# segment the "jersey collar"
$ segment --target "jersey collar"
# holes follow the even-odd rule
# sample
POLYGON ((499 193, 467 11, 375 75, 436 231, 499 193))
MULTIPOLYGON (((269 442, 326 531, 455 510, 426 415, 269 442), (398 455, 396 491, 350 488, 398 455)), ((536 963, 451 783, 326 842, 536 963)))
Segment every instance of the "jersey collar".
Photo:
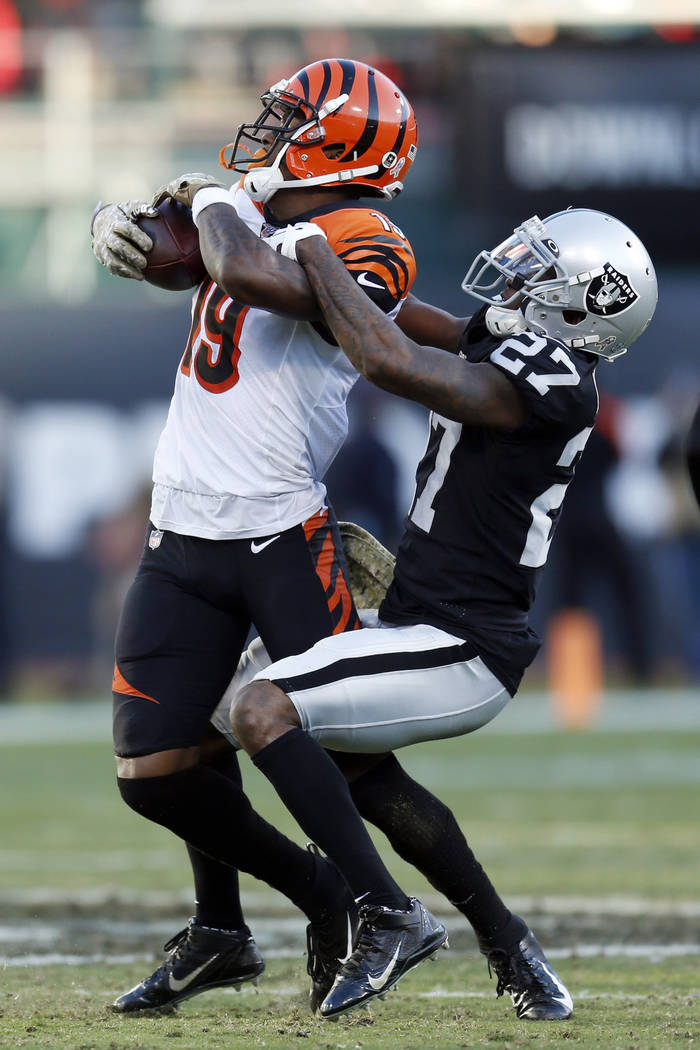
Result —
POLYGON ((366 200, 353 198, 350 198, 344 201, 336 201, 304 212, 297 215, 290 219, 288 223, 282 223, 271 213, 267 205, 263 205, 263 214, 266 222, 278 228, 283 228, 287 225, 312 220, 310 219, 341 210, 354 209, 366 209, 368 205, 366 200))

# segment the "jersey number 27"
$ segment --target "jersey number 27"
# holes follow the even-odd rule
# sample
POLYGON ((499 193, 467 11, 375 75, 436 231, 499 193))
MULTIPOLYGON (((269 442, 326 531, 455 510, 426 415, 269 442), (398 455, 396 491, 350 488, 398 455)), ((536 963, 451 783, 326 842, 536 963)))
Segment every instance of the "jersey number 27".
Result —
MULTIPOLYGON (((444 482, 453 451, 461 436, 462 424, 432 413, 431 426, 440 437, 434 448, 433 465, 420 494, 414 503, 409 515, 411 521, 422 530, 429 533, 435 516, 435 502, 444 482)), ((534 569, 545 564, 552 538, 552 514, 561 507, 570 479, 565 482, 553 484, 536 497, 530 506, 531 521, 518 564, 534 569)), ((558 467, 570 468, 583 450, 593 427, 585 427, 568 441, 556 463, 558 467)))

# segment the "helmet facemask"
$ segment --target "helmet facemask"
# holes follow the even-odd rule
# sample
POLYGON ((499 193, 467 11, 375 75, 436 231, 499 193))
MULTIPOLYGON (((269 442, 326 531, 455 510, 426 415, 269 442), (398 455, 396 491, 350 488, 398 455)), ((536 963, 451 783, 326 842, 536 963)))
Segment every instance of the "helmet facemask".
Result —
POLYGON ((220 156, 222 165, 245 175, 244 187, 251 199, 266 203, 280 189, 306 188, 351 180, 358 175, 374 174, 378 170, 376 165, 348 169, 303 179, 287 177, 281 167, 285 155, 291 146, 317 148, 324 142, 327 133, 322 120, 342 106, 349 99, 346 94, 327 101, 320 110, 310 103, 286 90, 288 81, 284 80, 260 97, 265 107, 255 122, 241 125, 234 143, 222 149, 220 156), (272 143, 266 146, 266 140, 272 143))
POLYGON ((282 80, 262 95, 263 109, 254 122, 240 125, 234 142, 222 148, 220 158, 221 165, 244 175, 244 186, 254 200, 267 201, 283 185, 292 189, 296 180, 287 181, 280 165, 291 144, 319 145, 327 136, 322 121, 327 114, 342 104, 345 98, 334 99, 319 110, 310 102, 286 90, 288 81, 282 80))
POLYGON ((303 137, 303 141, 316 142, 324 139, 325 133, 317 108, 300 97, 287 92, 282 93, 282 87, 288 81, 282 81, 260 97, 264 108, 254 122, 240 124, 235 141, 223 147, 219 156, 223 167, 245 174, 253 168, 265 166, 276 156, 281 145, 289 145, 303 137))
POLYGON ((656 302, 656 280, 651 262, 640 240, 619 221, 601 213, 583 209, 572 209, 541 220, 536 216, 518 226, 512 235, 491 252, 482 251, 472 264, 462 283, 462 290, 478 299, 498 307, 499 315, 512 308, 519 310, 529 331, 556 339, 571 347, 585 350, 611 361, 625 353, 629 344, 643 331, 653 315, 656 302), (630 282, 630 273, 635 273, 637 292, 630 282), (517 299, 511 295, 513 289, 519 293, 517 299))

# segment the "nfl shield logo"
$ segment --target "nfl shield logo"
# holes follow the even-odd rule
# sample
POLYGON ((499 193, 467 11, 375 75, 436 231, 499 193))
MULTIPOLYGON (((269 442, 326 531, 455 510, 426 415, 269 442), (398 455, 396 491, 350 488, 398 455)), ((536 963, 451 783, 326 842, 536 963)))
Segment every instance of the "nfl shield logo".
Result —
POLYGON ((163 537, 163 532, 157 529, 153 529, 150 534, 148 542, 148 545, 151 550, 157 549, 160 545, 161 541, 163 537))

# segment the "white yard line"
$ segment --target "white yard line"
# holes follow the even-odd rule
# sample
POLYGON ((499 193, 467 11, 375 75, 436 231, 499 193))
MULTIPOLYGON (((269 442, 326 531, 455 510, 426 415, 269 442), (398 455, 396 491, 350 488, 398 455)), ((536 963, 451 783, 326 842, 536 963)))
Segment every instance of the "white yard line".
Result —
MULTIPOLYGON (((23 744, 101 741, 109 742, 111 738, 111 699, 106 695, 104 699, 92 701, 6 702, 0 704, 0 745, 15 746, 23 744)), ((651 689, 647 690, 608 690, 592 728, 605 732, 652 730, 700 730, 700 706, 697 689, 651 689)), ((501 715, 481 731, 489 733, 537 733, 558 731, 550 697, 546 693, 523 690, 501 715)))
MULTIPOLYGON (((0 890, 0 908, 14 907, 30 910, 50 907, 53 911, 60 906, 73 913, 78 911, 94 915, 97 910, 109 910, 110 906, 137 907, 140 913, 172 911, 173 916, 192 906, 192 890, 184 889, 180 892, 112 889, 99 887, 72 891, 47 887, 24 889, 0 890)), ((509 906, 517 912, 558 915, 582 915, 623 917, 639 916, 700 918, 700 899, 650 898, 625 895, 594 897, 567 895, 521 895, 509 897, 509 906)), ((278 917, 291 917, 299 915, 291 905, 286 905, 279 895, 262 891, 246 891, 246 913, 257 920, 279 922, 278 917)), ((420 898, 434 913, 454 918, 456 911, 445 907, 445 899, 437 894, 426 893, 420 898)))
MULTIPOLYGON (((575 958, 637 958, 655 962, 670 958, 700 955, 700 946, 683 944, 655 945, 583 945, 560 949, 547 949, 548 958, 568 959, 575 958)), ((128 965, 138 962, 154 963, 153 953, 136 953, 110 954, 96 953, 86 954, 50 952, 43 953, 35 952, 13 957, 0 957, 0 967, 24 968, 62 965, 121 964, 128 965)), ((458 991, 450 991, 438 987, 428 992, 419 993, 420 997, 431 998, 488 998, 489 994, 458 991)), ((300 959, 303 955, 301 942, 298 949, 265 950, 266 958, 300 959)), ((577 998, 636 998, 624 993, 583 993, 578 994, 577 998)), ((289 994, 298 994, 303 989, 290 987, 289 994)), ((276 984, 273 989, 275 994, 282 994, 276 984)), ((700 994, 692 993, 691 998, 700 994)), ((451 952, 455 955, 464 953, 451 952)))

